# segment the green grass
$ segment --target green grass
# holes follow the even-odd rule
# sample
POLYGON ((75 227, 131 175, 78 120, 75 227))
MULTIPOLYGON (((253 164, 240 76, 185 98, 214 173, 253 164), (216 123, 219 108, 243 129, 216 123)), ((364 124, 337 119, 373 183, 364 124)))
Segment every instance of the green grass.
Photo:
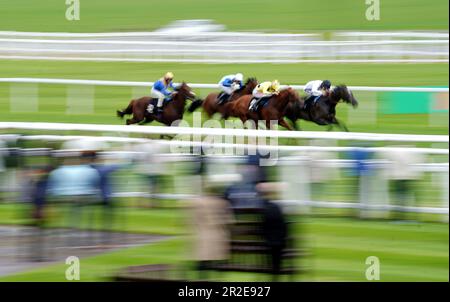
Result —
MULTIPOLYGON (((173 70, 177 81, 185 80, 192 83, 213 83, 218 81, 222 75, 240 71, 246 76, 255 76, 261 81, 276 78, 284 84, 302 84, 311 79, 329 78, 334 82, 357 86, 448 86, 448 64, 277 64, 260 65, 256 64, 219 64, 209 65, 203 64, 121 63, 24 61, 0 60, 0 67, 3 77, 35 77, 110 80, 153 81, 158 78, 167 70, 173 70)), ((29 109, 26 104, 19 109, 24 112, 11 112, 10 98, 12 85, 20 90, 29 85, 0 83, 0 121, 30 121, 109 124, 123 124, 115 115, 115 110, 126 106, 131 98, 148 94, 150 89, 143 87, 134 90, 130 87, 96 86, 94 92, 94 107, 92 113, 82 114, 74 114, 66 113, 67 106, 66 101, 68 85, 56 85, 44 84, 38 85, 38 112, 25 112, 29 109)), ((393 115, 379 113, 376 107, 382 106, 376 93, 362 92, 354 92, 360 103, 360 107, 356 110, 344 105, 338 105, 338 117, 347 122, 351 131, 393 133, 448 134, 447 113, 442 113, 441 122, 431 127, 429 123, 429 117, 425 114, 415 114, 393 115)), ((325 130, 311 123, 301 122, 303 130, 325 130)), ((205 96, 211 90, 198 89, 194 90, 201 96, 205 96)), ((185 114, 185 120, 191 123, 193 115, 185 114)), ((77 89, 83 86, 72 86, 77 89)))
MULTIPOLYGON (((370 256, 378 256, 381 264, 381 281, 448 281, 449 264, 448 259, 448 225, 437 223, 398 223, 387 221, 368 221, 344 218, 325 218, 312 217, 302 219, 303 223, 296 225, 295 231, 297 235, 304 235, 313 256, 300 262, 310 267, 312 271, 306 275, 296 276, 297 280, 325 281, 365 281, 365 259, 370 256)), ((188 278, 196 278, 191 270, 190 247, 186 236, 178 236, 165 241, 116 251, 81 259, 81 281, 104 281, 121 268, 131 265, 166 263, 178 265, 189 270, 188 278)), ((154 233, 155 231, 173 235, 185 235, 188 229, 180 217, 186 217, 183 209, 142 209, 138 211, 127 210, 127 220, 134 223, 127 228, 127 231, 154 233)), ((66 267, 63 262, 0 278, 0 281, 64 281, 64 272, 66 267)), ((20 223, 17 206, 2 204, 0 208, 0 224, 20 223)), ((252 274, 228 273, 215 276, 230 281, 263 281, 265 277, 252 274)))
POLYGON ((0 60, 1 77, 37 77, 102 80, 141 81, 153 81, 159 78, 168 70, 173 71, 175 75, 175 81, 185 81, 193 83, 217 83, 223 75, 241 71, 246 77, 255 76, 261 81, 277 78, 282 84, 303 84, 312 79, 329 79, 336 83, 344 83, 355 86, 448 86, 448 64, 346 64, 322 64, 318 63, 276 64, 203 64, 169 63, 99 62, 63 62, 32 60, 28 61, 12 60, 0 60))
POLYGON ((367 21, 365 15, 367 7, 364 1, 344 0, 340 1, 326 0, 318 3, 304 0, 280 0, 275 3, 271 0, 230 0, 225 2, 216 0, 175 0, 171 1, 141 0, 117 1, 98 0, 80 1, 80 21, 69 21, 65 19, 66 6, 63 1, 55 0, 28 1, 24 0, 9 1, 1 0, 0 4, 2 15, 0 19, 0 30, 72 32, 119 31, 144 31, 153 30, 178 19, 212 19, 221 24, 226 25, 229 30, 251 31, 300 32, 311 30, 401 30, 423 30, 448 29, 448 0, 403 0, 381 1, 380 21, 367 21))

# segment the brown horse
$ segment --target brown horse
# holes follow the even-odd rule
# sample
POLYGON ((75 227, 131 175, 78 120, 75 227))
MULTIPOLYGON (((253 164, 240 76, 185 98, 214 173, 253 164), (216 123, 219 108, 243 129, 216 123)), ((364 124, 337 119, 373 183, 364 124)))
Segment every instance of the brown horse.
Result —
POLYGON ((153 99, 147 96, 132 100, 125 109, 117 111, 117 115, 122 119, 124 115, 133 114, 133 118, 125 120, 127 125, 138 123, 142 124, 151 122, 155 120, 166 125, 171 126, 174 121, 181 120, 185 109, 186 99, 195 100, 195 95, 184 81, 180 86, 176 88, 171 100, 163 106, 163 112, 159 116, 146 110, 153 99))
POLYGON ((293 88, 289 87, 282 90, 277 94, 272 95, 268 101, 267 105, 260 108, 256 113, 248 110, 251 101, 253 97, 252 95, 245 95, 241 97, 234 102, 225 105, 227 113, 223 116, 226 120, 229 116, 239 117, 244 124, 248 120, 254 121, 256 126, 259 120, 264 120, 266 124, 267 129, 270 129, 270 121, 275 120, 280 125, 290 130, 294 129, 283 119, 286 106, 290 103, 299 101, 299 95, 293 88))
POLYGON ((305 108, 304 104, 304 100, 289 104, 285 110, 285 117, 291 121, 295 129, 299 130, 297 126, 296 121, 300 119, 313 122, 319 125, 328 125, 330 131, 333 125, 340 127, 343 131, 349 131, 345 124, 336 118, 336 106, 341 100, 346 103, 351 104, 355 108, 359 105, 351 90, 346 87, 346 85, 339 85, 332 89, 329 96, 321 96, 311 104, 305 108))
POLYGON ((210 119, 214 114, 219 113, 223 116, 225 113, 224 109, 224 105, 236 100, 240 97, 244 95, 251 94, 253 90, 258 84, 257 79, 255 78, 248 78, 244 86, 240 89, 236 91, 232 94, 227 102, 222 104, 218 104, 218 99, 219 93, 216 92, 208 94, 204 100, 197 100, 193 102, 188 109, 189 113, 194 111, 201 106, 203 107, 203 111, 207 114, 210 119))

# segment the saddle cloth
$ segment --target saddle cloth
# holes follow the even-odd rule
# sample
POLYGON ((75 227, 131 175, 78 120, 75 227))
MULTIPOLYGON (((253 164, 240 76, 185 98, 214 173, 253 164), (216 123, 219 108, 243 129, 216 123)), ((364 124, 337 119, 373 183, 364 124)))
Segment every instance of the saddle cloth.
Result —
POLYGON ((268 103, 268 102, 272 96, 267 96, 259 99, 253 97, 250 103, 252 103, 255 99, 256 101, 255 107, 254 111, 256 112, 260 110, 261 108, 265 107, 268 103))
POLYGON ((314 104, 319 100, 321 96, 310 96, 306 98, 304 102, 304 109, 306 110, 310 110, 313 104, 314 104))

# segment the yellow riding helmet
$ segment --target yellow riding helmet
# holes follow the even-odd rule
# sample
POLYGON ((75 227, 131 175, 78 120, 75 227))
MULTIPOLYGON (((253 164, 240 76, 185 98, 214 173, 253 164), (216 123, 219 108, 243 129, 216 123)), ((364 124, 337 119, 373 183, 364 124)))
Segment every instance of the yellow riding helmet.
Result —
POLYGON ((271 87, 273 90, 278 91, 280 87, 280 84, 278 80, 274 80, 271 85, 271 87))
POLYGON ((167 72, 164 77, 167 79, 173 79, 174 77, 173 73, 171 72, 167 72))

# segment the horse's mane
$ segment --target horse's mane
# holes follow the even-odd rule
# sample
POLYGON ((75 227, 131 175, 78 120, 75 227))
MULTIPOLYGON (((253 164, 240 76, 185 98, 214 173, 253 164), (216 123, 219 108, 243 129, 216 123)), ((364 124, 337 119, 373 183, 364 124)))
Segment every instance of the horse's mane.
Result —
POLYGON ((181 90, 185 90, 185 91, 189 89, 189 87, 185 81, 182 82, 182 83, 177 86, 174 90, 178 92, 181 90))
POLYGON ((332 89, 333 93, 339 94, 342 95, 342 93, 347 92, 347 86, 344 84, 340 84, 336 86, 332 89))
POLYGON ((333 91, 336 95, 337 94, 343 98, 347 95, 348 97, 348 90, 346 85, 344 84, 340 84, 335 87, 334 87, 333 91))
POLYGON ((357 106, 357 102, 355 98, 353 96, 349 88, 344 84, 339 84, 333 88, 332 93, 338 97, 338 98, 340 98, 335 101, 343 100, 345 103, 352 104, 354 107, 357 106))
POLYGON ((250 79, 249 77, 245 83, 245 86, 249 84, 251 82, 257 82, 257 81, 256 77, 250 77, 250 79))
POLYGON ((234 92, 237 93, 241 92, 252 82, 256 82, 257 84, 257 79, 255 77, 252 77, 248 78, 243 86, 234 92))

